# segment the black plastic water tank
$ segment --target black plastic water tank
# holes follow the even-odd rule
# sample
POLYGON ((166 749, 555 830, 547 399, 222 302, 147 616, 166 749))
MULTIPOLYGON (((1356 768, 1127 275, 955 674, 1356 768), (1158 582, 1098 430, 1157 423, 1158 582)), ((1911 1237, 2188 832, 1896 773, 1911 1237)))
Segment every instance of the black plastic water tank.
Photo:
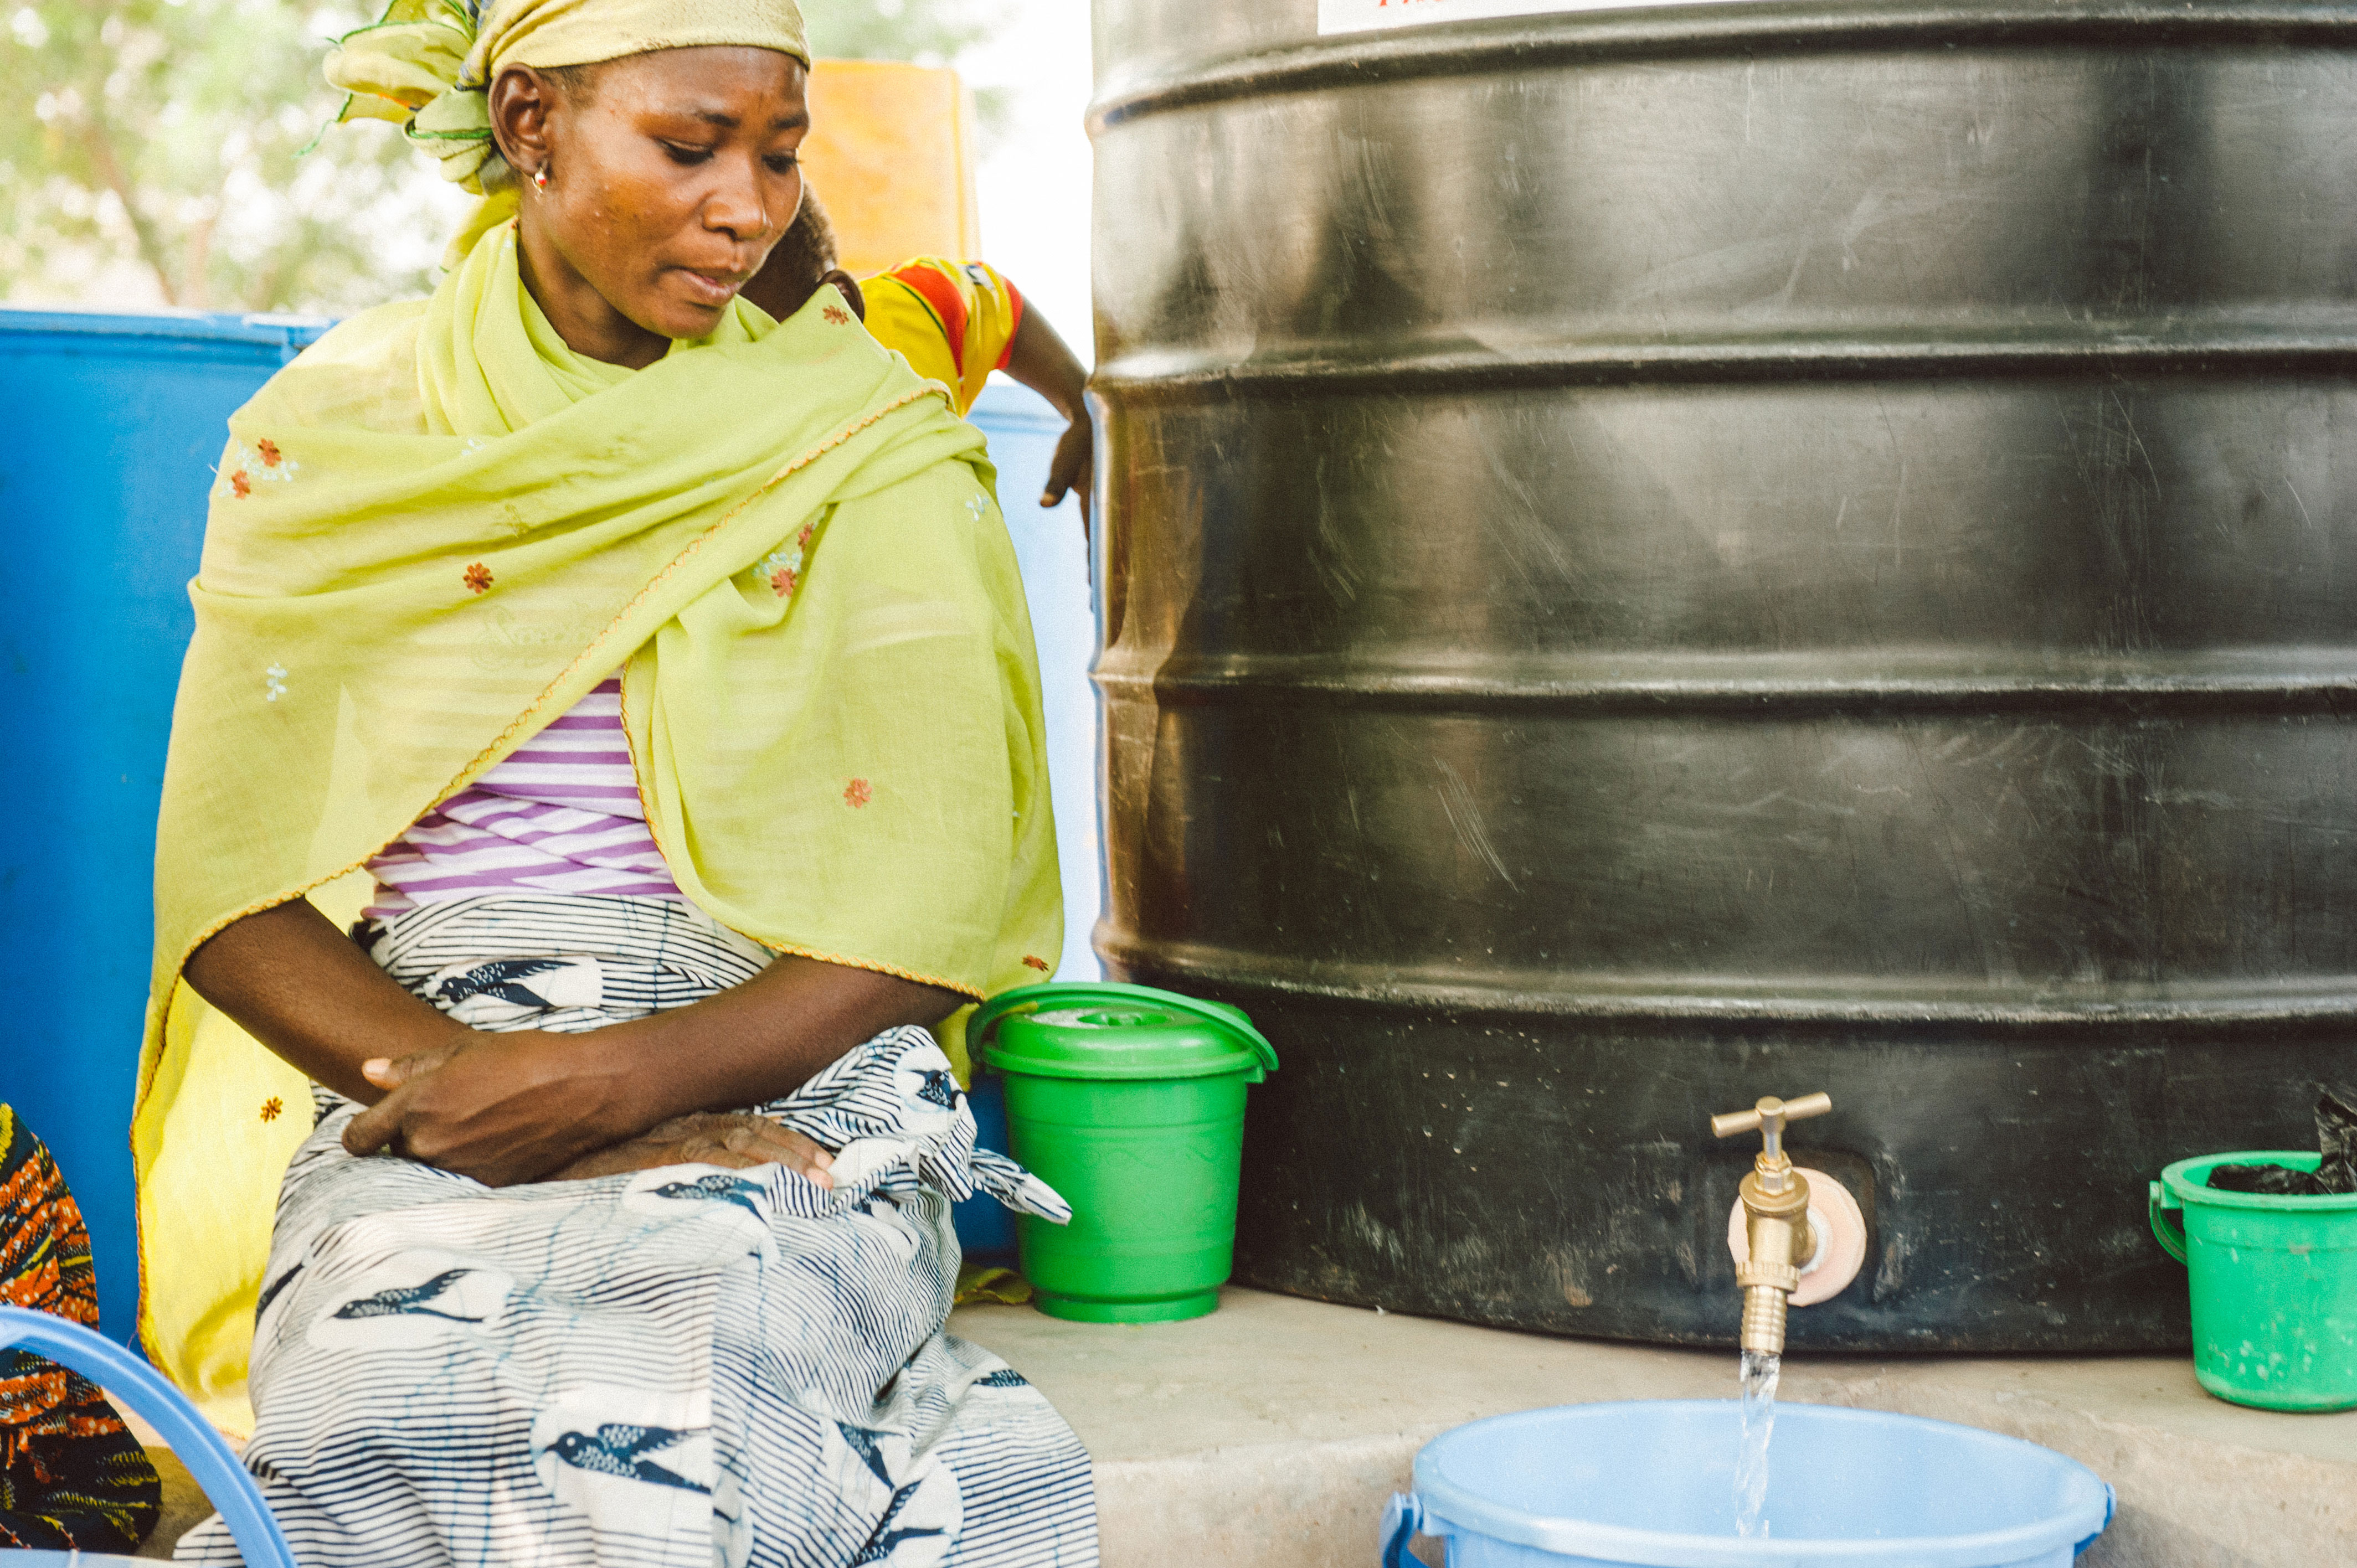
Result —
POLYGON ((2306 1142, 2314 1082, 2357 1070, 2357 8, 2274 4, 1686 5, 1319 38, 1317 0, 1098 0, 1096 274, 1105 482, 1103 695, 1111 899, 1097 941, 1116 973, 1245 1004, 1286 1055, 1251 1112, 1239 1278, 1291 1292, 1483 1322, 1663 1341, 1730 1343, 1738 1311, 1724 1230, 1747 1150, 1711 1144, 1705 1118, 1766 1094, 1830 1090, 1837 1109, 1793 1142, 1862 1191, 1875 1241, 1858 1283, 1792 1320, 1797 1347, 2075 1350, 2182 1345, 2184 1276, 2146 1233, 2147 1180, 2181 1155, 2306 1142))

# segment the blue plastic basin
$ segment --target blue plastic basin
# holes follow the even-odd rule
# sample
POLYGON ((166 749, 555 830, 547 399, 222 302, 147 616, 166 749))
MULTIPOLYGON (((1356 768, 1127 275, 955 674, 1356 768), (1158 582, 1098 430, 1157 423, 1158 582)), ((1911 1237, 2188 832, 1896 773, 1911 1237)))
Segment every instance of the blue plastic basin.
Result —
POLYGON ((1415 1568, 1404 1551, 1414 1530, 1446 1539, 1449 1568, 1563 1568, 1582 1563, 1660 1568, 2065 1568, 2111 1519, 2112 1488, 2083 1465, 2036 1444, 1960 1425, 1872 1411, 1801 1404, 1780 1405, 1770 1445, 1766 1537, 1743 1539, 1736 1530, 1733 1487, 1741 1417, 1737 1401, 1601 1402, 1537 1411, 1480 1421, 1443 1434, 1417 1455, 1413 1498, 1396 1498, 1385 1520, 1384 1562, 1393 1568, 1415 1568))
MULTIPOLYGON (((19 1348, 59 1363, 102 1385, 113 1400, 151 1423, 220 1511, 247 1568, 296 1568, 294 1556, 260 1489, 237 1455, 188 1400, 139 1356, 81 1326, 42 1313, 0 1305, 0 1348, 19 1348)), ((66 1568, 135 1563, 138 1559, 81 1552, 0 1551, 6 1568, 66 1568)))

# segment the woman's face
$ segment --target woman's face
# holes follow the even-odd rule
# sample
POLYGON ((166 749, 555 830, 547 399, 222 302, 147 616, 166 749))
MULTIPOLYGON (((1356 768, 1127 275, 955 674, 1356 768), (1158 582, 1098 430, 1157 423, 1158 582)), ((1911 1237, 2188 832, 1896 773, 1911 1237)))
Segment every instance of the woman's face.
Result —
POLYGON ((492 85, 492 120, 501 148, 522 183, 521 235, 526 282, 559 332, 576 351, 612 362, 643 366, 661 357, 672 340, 708 335, 794 218, 803 188, 796 154, 809 125, 806 67, 788 55, 754 48, 701 47, 651 52, 565 74, 511 68, 492 85))

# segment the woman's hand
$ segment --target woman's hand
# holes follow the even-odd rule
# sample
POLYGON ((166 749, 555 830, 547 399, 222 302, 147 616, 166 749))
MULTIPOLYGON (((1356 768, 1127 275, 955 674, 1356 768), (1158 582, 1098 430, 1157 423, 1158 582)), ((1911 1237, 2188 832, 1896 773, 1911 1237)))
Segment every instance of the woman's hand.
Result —
POLYGON ((535 1030, 495 1034, 470 1032, 462 1039, 395 1059, 374 1058, 362 1063, 361 1073, 384 1096, 349 1122, 341 1140, 348 1152, 361 1156, 387 1150, 497 1187, 532 1181, 639 1133, 631 1116, 636 1097, 627 1064, 615 1063, 596 1035, 553 1035, 535 1030))
POLYGON ((396 1059, 375 1058, 359 1064, 364 1088, 383 1097, 347 1125, 343 1145, 355 1155, 385 1149, 498 1187, 540 1180, 604 1150, 649 1136, 667 1122, 720 1107, 764 1103, 791 1090, 856 1043, 901 1024, 933 1025, 961 1004, 962 996, 894 976, 787 955, 745 983, 690 1004, 580 1034, 459 1032, 396 1059))
POLYGON ((541 1178, 551 1181, 582 1179, 686 1164, 702 1164, 737 1170, 771 1163, 783 1165, 821 1187, 832 1187, 832 1154, 805 1135, 754 1114, 698 1112, 672 1119, 630 1140, 592 1153, 541 1178))
MULTIPOLYGON (((281 1058, 339 1093, 367 1106, 346 1128, 343 1145, 355 1155, 391 1150, 495 1187, 538 1180, 689 1114, 768 1102, 793 1090, 855 1046, 897 1026, 935 1026, 969 997, 893 975, 792 955, 780 957, 750 980, 694 1003, 582 1034, 472 1031, 404 990, 304 899, 239 919, 196 951, 185 970, 190 985, 281 1058)), ((823 1170, 822 1153, 789 1141, 779 1156, 797 1168, 823 1170)))

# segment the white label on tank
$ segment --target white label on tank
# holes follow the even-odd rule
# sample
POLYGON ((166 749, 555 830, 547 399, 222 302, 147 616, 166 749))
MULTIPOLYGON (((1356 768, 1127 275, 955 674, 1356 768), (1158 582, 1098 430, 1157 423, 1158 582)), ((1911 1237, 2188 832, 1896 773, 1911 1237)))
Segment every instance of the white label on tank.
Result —
POLYGON ((1322 35, 1355 33, 1476 19, 1584 12, 1649 5, 1714 3, 1710 0, 1318 0, 1318 33, 1322 35))

